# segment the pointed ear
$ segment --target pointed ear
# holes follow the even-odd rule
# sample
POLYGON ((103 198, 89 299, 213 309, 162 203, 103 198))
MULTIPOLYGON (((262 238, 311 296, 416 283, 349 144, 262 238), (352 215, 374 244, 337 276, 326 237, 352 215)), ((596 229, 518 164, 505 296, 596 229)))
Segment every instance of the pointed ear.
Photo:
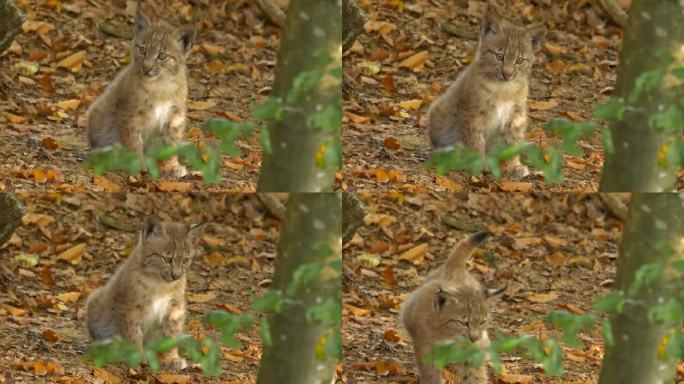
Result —
POLYGON ((547 31, 546 27, 542 25, 532 26, 532 27, 528 28, 527 33, 533 48, 536 53, 539 50, 544 39, 546 35, 547 31))
POLYGON ((141 233, 141 238, 146 239, 154 237, 160 237, 164 233, 164 229, 162 225, 161 220, 157 217, 153 215, 148 215, 144 218, 141 233))
POLYGON ((185 25, 179 29, 179 43, 183 53, 187 55, 190 50, 193 46, 195 42, 197 33, 195 25, 185 25))
POLYGON ((489 299, 495 299, 500 298, 504 294, 507 289, 507 286, 505 286, 501 288, 485 288, 485 296, 489 299))
POLYGON ((438 312, 442 310, 447 301, 447 296, 445 292, 440 288, 436 294, 435 295, 434 300, 434 304, 433 302, 435 308, 438 312))
POLYGON ((494 7, 490 5, 484 15, 482 24, 481 33, 482 37, 488 37, 497 35, 501 31, 502 19, 498 12, 494 7))
POLYGON ((202 223, 198 224, 188 224, 187 227, 187 231, 188 235, 190 238, 192 243, 195 244, 203 234, 206 229, 209 225, 209 223, 202 223))
POLYGON ((151 23, 149 18, 145 15, 139 0, 138 3, 135 18, 134 36, 138 36, 149 28, 151 23))

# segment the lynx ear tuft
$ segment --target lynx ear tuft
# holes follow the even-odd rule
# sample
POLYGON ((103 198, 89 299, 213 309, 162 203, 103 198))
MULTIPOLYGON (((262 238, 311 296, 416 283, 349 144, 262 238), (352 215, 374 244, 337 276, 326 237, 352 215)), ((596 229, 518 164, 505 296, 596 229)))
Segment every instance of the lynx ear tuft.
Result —
POLYGON ((497 11, 494 7, 490 5, 487 9, 483 18, 482 27, 481 31, 483 37, 487 37, 494 36, 500 33, 502 21, 501 17, 497 11))
POLYGON ((135 19, 134 35, 137 36, 146 31, 149 27, 151 23, 149 18, 145 14, 142 8, 140 1, 138 1, 135 19))
POLYGON ((201 223, 197 224, 189 224, 186 226, 187 232, 191 239, 192 243, 196 243, 199 239, 204 233, 204 232, 209 225, 209 223, 201 223))
POLYGON ((160 237, 164 232, 161 221, 157 216, 151 215, 147 215, 144 219, 142 228, 141 233, 142 238, 160 237))
POLYGON ((505 286, 501 288, 485 288, 485 295, 488 299, 501 297, 505 292, 507 290, 507 286, 505 286))
POLYGON ((536 25, 528 28, 527 33, 530 39, 530 41, 535 52, 539 50, 541 46, 541 44, 544 39, 546 35, 547 31, 546 27, 542 25, 536 25))
POLYGON ((470 237, 470 241, 475 245, 479 245, 480 244, 490 236, 492 235, 492 233, 488 231, 483 231, 475 234, 470 237))
POLYGON ((445 292, 440 288, 438 292, 435 294, 434 303, 435 309, 440 312, 446 303, 447 299, 445 292))
POLYGON ((195 25, 185 25, 179 29, 179 43, 183 53, 187 55, 187 53, 191 50, 194 45, 196 38, 197 33, 195 25))

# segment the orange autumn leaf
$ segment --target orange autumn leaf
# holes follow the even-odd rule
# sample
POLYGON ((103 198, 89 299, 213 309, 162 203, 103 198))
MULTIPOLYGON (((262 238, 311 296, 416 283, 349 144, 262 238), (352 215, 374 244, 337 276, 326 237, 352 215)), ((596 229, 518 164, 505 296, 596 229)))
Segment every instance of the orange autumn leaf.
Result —
POLYGON ((85 252, 86 247, 86 243, 81 243, 74 246, 62 252, 57 256, 56 260, 61 260, 66 261, 72 264, 72 265, 76 265, 80 263, 85 252))
POLYGON ((508 192, 531 192, 533 188, 532 183, 526 182, 509 182, 505 181, 500 183, 500 187, 503 191, 508 192))
POLYGON ((156 185, 159 190, 163 192, 186 192, 190 191, 191 187, 191 183, 182 182, 160 181, 156 185))
POLYGON ((386 340, 392 343, 396 343, 400 341, 402 339, 401 338, 398 332, 394 329, 388 329, 384 332, 384 336, 386 340))
POLYGON ((412 248, 402 253, 399 257, 400 260, 408 261, 416 265, 420 265, 424 261, 424 257, 427 252, 428 248, 428 243, 423 243, 412 248))
POLYGON ((117 183, 103 176, 99 176, 95 175, 93 179, 94 184, 104 189, 104 191, 109 192, 116 192, 120 191, 122 187, 117 183))
POLYGON ((63 68, 68 69, 73 72, 78 72, 81 68, 82 64, 86 57, 86 51, 79 51, 67 57, 60 61, 57 65, 58 68, 63 68))
POLYGON ((170 374, 160 374, 156 377, 158 381, 163 384, 186 384, 190 382, 190 375, 170 374))
POLYGON ((55 139, 51 137, 46 137, 42 139, 41 145, 46 149, 51 150, 55 150, 59 148, 59 146, 55 139))
POLYGON ((428 51, 421 51, 403 60, 399 65, 400 68, 407 68, 412 70, 415 72, 419 72, 422 70, 423 66, 426 61, 428 57, 428 51))

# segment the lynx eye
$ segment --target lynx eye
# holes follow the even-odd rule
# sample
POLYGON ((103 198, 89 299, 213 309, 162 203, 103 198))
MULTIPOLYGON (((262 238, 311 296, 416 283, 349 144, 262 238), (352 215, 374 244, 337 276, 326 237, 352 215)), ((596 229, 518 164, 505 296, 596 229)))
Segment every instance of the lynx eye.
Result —
POLYGON ((146 47, 142 46, 138 46, 137 48, 139 53, 143 55, 146 55, 147 51, 146 47))
POLYGON ((160 53, 159 53, 157 57, 159 61, 165 61, 169 59, 168 55, 162 52, 160 53))
POLYGON ((496 57, 499 61, 503 61, 504 59, 504 54, 502 53, 495 53, 496 57))
POLYGON ((518 59, 517 57, 516 64, 518 65, 522 65, 527 62, 527 60, 521 57, 519 57, 518 59))

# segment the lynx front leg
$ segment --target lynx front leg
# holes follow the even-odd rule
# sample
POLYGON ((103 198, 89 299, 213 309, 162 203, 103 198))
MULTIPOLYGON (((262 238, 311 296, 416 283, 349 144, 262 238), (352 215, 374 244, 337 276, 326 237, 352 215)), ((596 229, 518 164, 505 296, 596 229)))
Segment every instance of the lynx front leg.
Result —
MULTIPOLYGON (((161 328, 165 336, 176 338, 182 334, 184 326, 185 316, 185 304, 181 301, 174 301, 168 316, 163 323, 161 328)), ((164 367, 170 370, 179 371, 187 368, 187 361, 179 356, 177 348, 174 348, 165 354, 162 358, 164 367)))
MULTIPOLYGON (((527 110, 525 106, 517 105, 511 115, 511 120, 504 130, 503 135, 506 142, 513 145, 521 145, 525 140, 525 136, 527 125, 527 110)), ((515 155, 512 159, 505 161, 503 165, 504 172, 515 178, 522 178, 529 175, 529 169, 521 163, 519 155, 515 155)))
POLYGON ((122 338, 128 340, 142 352, 143 350, 143 334, 140 322, 141 313, 128 312, 119 316, 117 320, 117 327, 122 338))
POLYGON ((429 363, 423 363, 424 356, 428 354, 432 345, 424 346, 420 346, 416 345, 414 349, 415 353, 419 376, 419 380, 420 384, 442 384, 441 371, 429 363))
POLYGON ((117 119, 116 125, 119 130, 119 135, 122 145, 135 153, 139 157, 142 159, 144 155, 144 136, 146 121, 144 114, 138 113, 129 119, 117 119))
MULTIPOLYGON (((186 122, 186 114, 185 110, 174 107, 168 126, 161 133, 161 138, 167 145, 179 145, 182 141, 183 132, 186 122)), ((184 177, 188 173, 186 168, 179 163, 177 155, 162 162, 161 167, 164 173, 172 177, 179 178, 184 177)))

